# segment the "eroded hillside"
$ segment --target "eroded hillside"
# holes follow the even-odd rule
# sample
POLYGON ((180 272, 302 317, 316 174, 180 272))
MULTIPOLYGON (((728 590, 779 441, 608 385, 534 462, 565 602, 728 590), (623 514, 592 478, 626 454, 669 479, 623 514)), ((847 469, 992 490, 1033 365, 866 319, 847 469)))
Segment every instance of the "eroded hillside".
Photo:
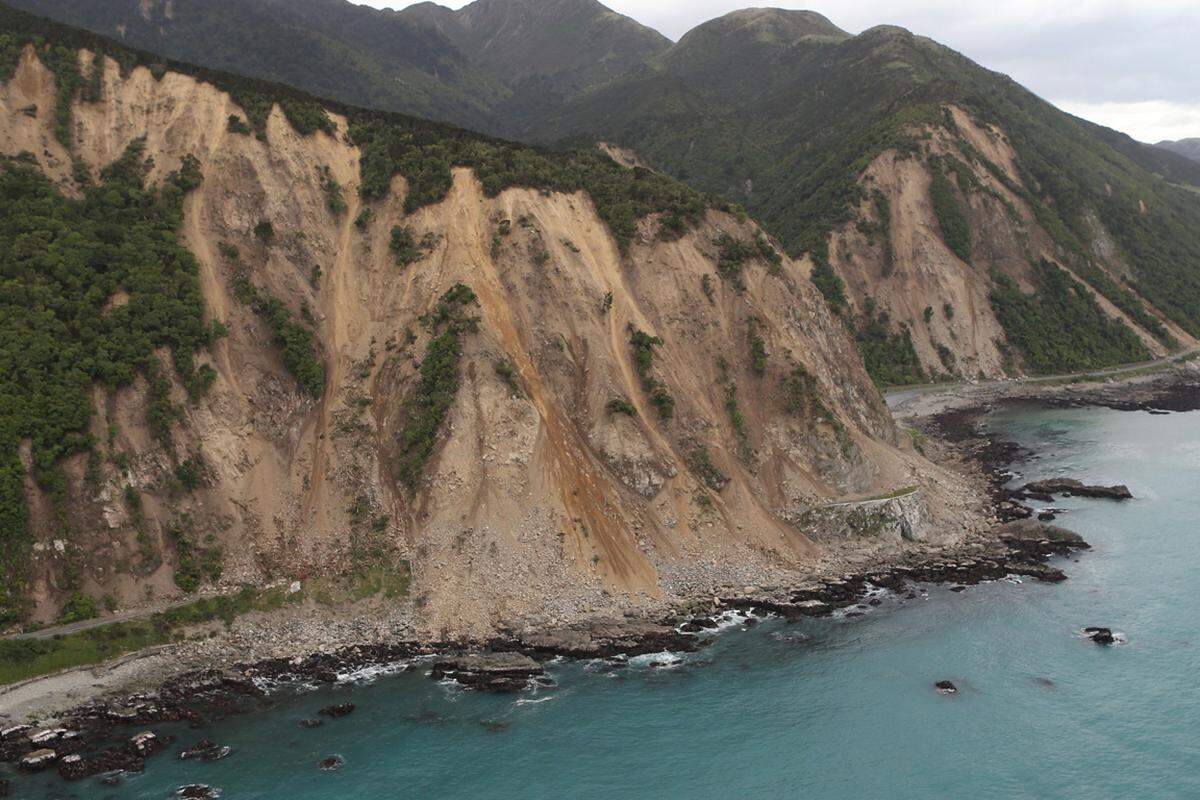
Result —
MULTIPOLYGON (((64 104, 45 54, 25 47, 0 95, 0 145, 9 169, 49 175, 62 197, 100 203, 116 163, 153 185, 183 191, 179 239, 195 258, 205 319, 214 333, 182 370, 183 347, 158 347, 152 369, 92 384, 90 436, 48 470, 31 469, 42 444, 20 443, 28 521, 4 546, 26 555, 27 614, 50 621, 72 597, 105 598, 113 609, 176 597, 199 586, 375 578, 410 596, 430 633, 484 633, 503 620, 618 608, 774 575, 802 573, 851 549, 898 546, 900 535, 955 538, 976 523, 952 476, 919 457, 896 430, 843 327, 808 281, 803 266, 782 256, 752 224, 723 211, 651 213, 622 228, 631 208, 650 208, 649 173, 617 173, 593 192, 506 188, 493 173, 455 168, 441 194, 429 189, 431 169, 381 178, 379 142, 391 131, 373 117, 369 136, 339 115, 319 116, 308 106, 242 108, 225 92, 195 77, 77 53, 81 89, 64 104), (828 500, 890 494, 913 487, 891 513, 863 514, 848 522, 815 512, 828 500), (418 175, 425 197, 419 203, 405 174, 418 175), (611 194, 631 178, 634 202, 611 194)), ((134 301, 120 288, 99 301, 103 315, 134 301)))
MULTIPOLYGON (((1196 338, 1136 292, 1137 278, 1121 248, 1095 213, 1086 215, 1088 239, 1072 241, 1018 165, 1020 160, 1002 129, 980 122, 958 106, 945 106, 941 121, 910 131, 916 146, 888 149, 874 158, 858 177, 864 199, 854 207, 854 219, 834 231, 829 244, 829 262, 848 290, 848 311, 870 366, 885 382, 904 383, 942 375, 989 378, 1028 372, 1071 371, 1165 355, 1181 346, 1195 347, 1196 338)), ((1139 197, 1139 214, 1153 213, 1139 197)))

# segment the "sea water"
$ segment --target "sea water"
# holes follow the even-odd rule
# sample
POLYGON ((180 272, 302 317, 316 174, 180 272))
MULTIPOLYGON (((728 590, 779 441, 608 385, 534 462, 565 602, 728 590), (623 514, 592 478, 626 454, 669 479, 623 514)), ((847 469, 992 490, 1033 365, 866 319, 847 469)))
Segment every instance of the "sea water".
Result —
POLYGON ((700 653, 683 657, 676 666, 652 668, 644 657, 619 670, 592 663, 562 662, 548 667, 558 685, 514 696, 479 695, 436 683, 418 671, 348 687, 277 695, 270 710, 221 722, 200 731, 175 730, 182 746, 204 736, 234 748, 232 756, 209 765, 179 760, 169 753, 151 758, 145 772, 106 788, 91 780, 69 785, 49 776, 15 783, 14 798, 168 798, 180 785, 199 782, 218 787, 230 800, 371 800, 387 798, 688 798, 1200 798, 1200 415, 1025 407, 996 414, 988 424, 1040 454, 1016 467, 1022 481, 1062 474, 1095 483, 1126 483, 1137 499, 1127 502, 1065 498, 1059 522, 1083 534, 1095 549, 1056 563, 1071 577, 1061 585, 997 580, 957 594, 935 586, 913 601, 891 598, 862 617, 731 627, 700 653), (326 704, 356 702, 357 712, 309 731, 297 723, 326 704), (1079 634, 1088 625, 1110 626, 1124 636, 1123 645, 1100 647, 1079 634), (946 678, 960 687, 956 696, 940 696, 932 684, 946 678), (334 754, 345 760, 341 770, 322 772, 317 763, 334 754))

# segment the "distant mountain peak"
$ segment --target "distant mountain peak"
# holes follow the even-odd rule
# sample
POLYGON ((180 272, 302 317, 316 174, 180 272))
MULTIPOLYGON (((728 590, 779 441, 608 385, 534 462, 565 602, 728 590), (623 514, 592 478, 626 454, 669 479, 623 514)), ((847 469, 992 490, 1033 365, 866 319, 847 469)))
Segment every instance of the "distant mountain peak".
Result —
POLYGON ((1176 141, 1166 140, 1156 143, 1155 147, 1170 151, 1189 159, 1196 161, 1200 161, 1200 137, 1183 138, 1176 141))
POLYGON ((615 74, 644 61, 670 47, 671 42, 660 33, 608 8, 596 0, 477 0, 455 12, 426 3, 405 11, 437 23, 441 30, 469 53, 474 62, 509 81, 519 81, 532 76, 578 73, 581 85, 615 74))

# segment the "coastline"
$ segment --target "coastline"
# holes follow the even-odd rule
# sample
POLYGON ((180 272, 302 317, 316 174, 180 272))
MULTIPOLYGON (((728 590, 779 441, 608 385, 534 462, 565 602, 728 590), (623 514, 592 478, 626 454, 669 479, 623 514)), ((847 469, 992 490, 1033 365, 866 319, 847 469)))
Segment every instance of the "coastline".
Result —
MULTIPOLYGON (((1019 402, 1106 406, 1123 410, 1189 410, 1200 408, 1200 365, 1191 364, 1159 374, 1099 383, 1050 386, 1012 385, 1006 390, 932 392, 897 416, 902 423, 917 425, 934 437, 930 444, 966 460, 991 488, 996 527, 954 547, 914 544, 903 554, 885 553, 851 571, 814 575, 803 584, 770 588, 750 587, 622 618, 588 619, 557 626, 530 626, 477 642, 435 642, 414 637, 412 622, 402 611, 374 609, 375 613, 329 626, 330 620, 317 620, 326 635, 319 641, 295 636, 313 624, 307 611, 248 620, 252 636, 293 636, 292 643, 303 642, 294 655, 255 659, 224 667, 238 648, 231 637, 183 643, 27 681, 0 690, 0 731, 36 719, 41 726, 53 723, 73 735, 35 744, 54 747, 59 758, 90 753, 59 767, 70 778, 135 767, 147 754, 125 740, 162 722, 188 720, 197 723, 256 708, 266 686, 291 681, 334 683, 360 672, 389 665, 402 670, 416 658, 439 662, 434 672, 476 688, 517 689, 540 674, 539 663, 556 657, 613 659, 670 651, 694 651, 705 645, 698 633, 716 627, 721 616, 731 613, 781 616, 792 620, 841 612, 851 615, 879 589, 903 593, 917 583, 948 583, 965 586, 1015 573, 1053 582, 1067 577, 1045 561, 1088 545, 1062 529, 1022 521, 1003 504, 1012 502, 1001 488, 1007 479, 1006 467, 1021 456, 1012 444, 977 431, 978 418, 1002 403, 1019 402)), ((0 741, 0 760, 12 762, 33 749, 25 730, 0 741)))

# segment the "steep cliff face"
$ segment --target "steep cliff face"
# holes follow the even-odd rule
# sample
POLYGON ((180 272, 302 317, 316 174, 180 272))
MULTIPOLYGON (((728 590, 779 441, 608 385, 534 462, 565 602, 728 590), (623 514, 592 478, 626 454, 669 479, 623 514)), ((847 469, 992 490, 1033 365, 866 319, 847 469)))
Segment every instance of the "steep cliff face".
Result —
POLYGON ((1032 297, 1041 287, 1036 265, 1052 263, 1095 309, 1099 318, 1126 326, 1148 357, 1166 355, 1176 346, 1196 346, 1196 339, 1136 293, 1136 279, 1110 234, 1095 215, 1090 216, 1087 250, 1074 251, 1057 242, 1032 204, 1044 189, 1029 185, 1005 133, 996 126, 982 123, 958 106, 945 107, 946 125, 932 125, 912 134, 922 144, 907 150, 890 149, 874 158, 858 177, 864 199, 856 207, 854 220, 840 227, 831 237, 830 260, 838 274, 844 277, 856 319, 873 314, 884 318, 892 330, 906 330, 921 367, 929 375, 996 378, 1035 369, 1009 339, 994 298, 999 280, 1011 279, 1017 290, 1032 297), (938 172, 942 173, 942 209, 933 183, 938 172), (962 220, 957 239, 953 219, 956 209, 962 220))
MULTIPOLYGON (((445 199, 406 214, 407 182, 397 176, 385 198, 368 203, 359 197, 361 154, 346 135, 347 120, 331 114, 336 131, 300 135, 275 106, 260 137, 234 132, 228 118, 246 115, 224 92, 193 77, 137 67, 125 72, 103 57, 96 101, 74 101, 68 151, 55 136, 56 79, 29 47, 0 93, 0 153, 31 159, 69 195, 77 193, 80 170, 95 176, 139 140, 154 184, 195 157, 202 179, 185 197, 180 239, 198 260, 206 315, 229 331, 197 358, 218 376, 204 397, 190 399, 176 378, 171 395, 179 410, 168 449, 148 432, 146 378, 118 390, 96 385, 91 430, 103 458, 89 470, 85 454, 66 460, 66 523, 38 485, 27 479, 34 617, 52 620, 69 592, 111 597, 117 607, 177 596, 179 565, 199 551, 219 563, 222 585, 412 571, 410 595, 430 633, 484 633, 503 620, 619 607, 812 568, 840 551, 785 520, 825 502, 921 486, 926 536, 956 537, 972 523, 950 491, 957 481, 903 444, 844 327, 805 278, 803 265, 776 254, 752 223, 712 210, 679 238, 665 242, 649 217, 623 253, 587 195, 511 189, 489 198, 470 169, 457 169, 445 199), (265 316, 246 291, 275 299, 312 329, 324 374, 323 391, 303 392, 265 316), (173 479, 186 456, 202 475, 183 488, 173 479)), ((92 55, 82 52, 83 73, 92 75, 92 55)))

